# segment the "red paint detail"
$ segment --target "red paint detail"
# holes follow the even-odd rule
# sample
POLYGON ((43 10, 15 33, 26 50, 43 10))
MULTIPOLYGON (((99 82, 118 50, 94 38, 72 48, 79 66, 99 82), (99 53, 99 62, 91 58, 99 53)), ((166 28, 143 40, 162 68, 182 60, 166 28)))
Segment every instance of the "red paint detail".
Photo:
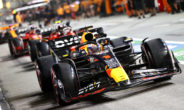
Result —
POLYGON ((71 48, 70 46, 70 50, 73 52, 76 51, 76 46, 72 46, 71 48))
POLYGON ((106 72, 107 73, 109 77, 111 77, 111 73, 112 69, 107 69, 106 72))
POLYGON ((53 33, 53 35, 52 33, 48 39, 49 40, 53 40, 59 38, 59 37, 58 33, 53 33))
POLYGON ((72 31, 71 31, 67 33, 67 36, 71 35, 75 36, 75 33, 72 31))
POLYGON ((165 73, 167 74, 164 74, 152 77, 147 77, 141 79, 143 80, 148 80, 155 79, 161 77, 163 77, 169 75, 169 73, 165 73))
POLYGON ((105 90, 105 88, 102 88, 102 89, 95 91, 92 93, 93 95, 101 92, 105 90))
POLYGON ((157 76, 153 76, 155 77, 146 77, 142 79, 144 80, 149 80, 157 78, 157 76))
POLYGON ((96 94, 101 92, 105 90, 107 88, 104 88, 97 90, 91 93, 87 93, 83 95, 80 95, 76 97, 73 97, 69 100, 66 102, 71 102, 71 100, 78 100, 76 99, 87 97, 87 96, 96 94))
POLYGON ((87 93, 83 95, 78 96, 80 97, 78 98, 88 97, 86 96, 93 94, 91 93, 87 93))
POLYGON ((40 72, 36 65, 37 65, 35 61, 34 64, 36 72, 38 79, 40 87, 42 86, 41 80, 40 77, 40 72))
POLYGON ((112 57, 110 55, 106 55, 102 57, 105 59, 108 59, 112 57))
POLYGON ((72 100, 77 100, 79 98, 77 97, 73 97, 72 100))
POLYGON ((22 50, 22 48, 23 47, 20 46, 16 47, 16 50, 22 50))
POLYGON ((94 59, 94 62, 97 62, 98 60, 99 59, 94 59))
POLYGON ((26 42, 24 42, 24 47, 27 47, 28 45, 28 43, 26 42))
POLYGON ((51 75, 52 83, 54 86, 55 81, 54 83, 54 72, 52 67, 51 69, 51 75))

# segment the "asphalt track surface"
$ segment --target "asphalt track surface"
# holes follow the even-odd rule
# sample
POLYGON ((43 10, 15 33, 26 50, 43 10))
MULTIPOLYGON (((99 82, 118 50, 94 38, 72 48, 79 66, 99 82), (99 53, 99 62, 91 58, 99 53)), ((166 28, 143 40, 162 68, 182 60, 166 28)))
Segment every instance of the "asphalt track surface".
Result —
MULTIPOLYGON (((7 44, 0 44, 0 83, 4 94, 6 99, 10 105, 11 109, 20 110, 76 110, 74 109, 83 110, 184 110, 184 79, 183 74, 177 75, 173 77, 170 81, 159 83, 155 83, 157 84, 151 82, 138 87, 131 88, 126 90, 112 91, 106 93, 94 95, 80 100, 70 104, 66 106, 61 107, 57 105, 52 93, 44 94, 41 91, 37 79, 33 64, 28 56, 25 55, 15 59, 10 56, 7 44)), ((114 35, 115 36, 127 36, 135 38, 141 38, 141 39, 146 37, 155 38, 161 37, 165 40, 174 41, 184 42, 184 13, 174 15, 170 15, 165 13, 162 13, 150 18, 148 14, 145 19, 138 20, 137 18, 129 18, 125 16, 115 16, 104 18, 94 18, 76 21, 72 21, 71 24, 74 28, 90 25, 100 26, 104 27, 105 31, 112 39, 114 35)), ((184 68, 181 64, 182 69, 184 68)))

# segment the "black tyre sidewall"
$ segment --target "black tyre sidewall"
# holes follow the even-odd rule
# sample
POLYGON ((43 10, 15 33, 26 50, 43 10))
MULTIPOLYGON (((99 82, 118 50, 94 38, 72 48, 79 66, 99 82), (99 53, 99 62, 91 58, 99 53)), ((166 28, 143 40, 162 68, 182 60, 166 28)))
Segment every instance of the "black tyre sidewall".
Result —
POLYGON ((144 55, 146 59, 144 60, 147 61, 148 61, 150 69, 151 68, 165 68, 165 67, 169 69, 173 69, 172 58, 169 51, 168 47, 167 47, 165 42, 161 39, 155 39, 145 42, 144 47, 146 49, 142 49, 144 55))
POLYGON ((39 41, 31 40, 29 42, 30 51, 29 49, 30 53, 31 61, 34 62, 35 61, 37 57, 36 50, 36 45, 38 42, 39 41))
POLYGON ((78 76, 73 67, 73 66, 68 63, 58 63, 60 64, 56 64, 53 66, 54 72, 55 70, 56 79, 61 81, 64 87, 65 94, 67 98, 69 98, 76 97, 78 93, 80 83, 79 85, 79 83, 78 76))
POLYGON ((40 56, 45 56, 50 55, 50 51, 49 46, 48 44, 44 42, 40 42, 39 44, 38 42, 36 46, 37 56, 42 57, 40 56))
POLYGON ((40 71, 40 76, 37 77, 41 77, 37 79, 40 80, 41 85, 40 85, 43 92, 47 92, 52 90, 53 89, 52 84, 51 73, 50 69, 51 70, 52 65, 54 65, 55 61, 52 55, 48 55, 50 56, 45 56, 38 59, 37 61, 38 67, 40 71))

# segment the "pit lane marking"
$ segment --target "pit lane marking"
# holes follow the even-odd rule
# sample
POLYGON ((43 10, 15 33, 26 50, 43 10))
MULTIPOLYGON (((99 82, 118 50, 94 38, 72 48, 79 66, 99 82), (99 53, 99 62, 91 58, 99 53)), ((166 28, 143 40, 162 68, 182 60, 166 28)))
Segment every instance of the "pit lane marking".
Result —
MULTIPOLYGON (((2 110, 1 103, 0 105, 0 110, 2 110)), ((0 94, 2 91, 0 87, 0 89, 0 94)))
POLYGON ((160 24, 162 25, 158 25, 154 26, 154 28, 163 27, 167 27, 171 24, 160 24))

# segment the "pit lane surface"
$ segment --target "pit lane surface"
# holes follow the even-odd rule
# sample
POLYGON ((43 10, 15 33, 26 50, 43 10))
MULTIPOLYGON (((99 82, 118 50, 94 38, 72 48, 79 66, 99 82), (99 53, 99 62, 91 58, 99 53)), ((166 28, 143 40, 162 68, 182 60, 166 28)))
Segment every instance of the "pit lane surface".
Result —
MULTIPOLYGON (((34 67, 30 60, 29 56, 23 56, 15 59, 10 56, 7 44, 1 44, 0 47, 1 52, 0 57, 0 83, 2 87, 4 94, 12 109, 19 110, 48 110, 52 109, 59 110, 71 110, 75 109, 86 110, 135 110, 184 110, 184 85, 184 78, 182 74, 175 76, 169 81, 155 84, 153 83, 146 84, 138 87, 132 88, 127 90, 113 91, 102 94, 99 94, 82 99, 71 104, 63 107, 59 107, 56 103, 52 94, 53 93, 43 94, 39 87, 34 67)), ((179 41, 184 42, 184 34, 183 30, 184 24, 184 17, 183 13, 174 15, 170 15, 162 13, 154 17, 150 18, 147 15, 147 18, 139 20, 136 18, 129 18, 125 16, 116 16, 104 18, 93 18, 84 20, 76 21, 72 21, 70 24, 76 28, 83 26, 91 25, 100 26, 104 27, 105 31, 111 38, 114 36, 127 36, 137 38, 143 38, 147 37, 154 38, 160 37, 165 40, 174 41, 179 41)), ((182 69, 184 68, 181 64, 182 69)))

